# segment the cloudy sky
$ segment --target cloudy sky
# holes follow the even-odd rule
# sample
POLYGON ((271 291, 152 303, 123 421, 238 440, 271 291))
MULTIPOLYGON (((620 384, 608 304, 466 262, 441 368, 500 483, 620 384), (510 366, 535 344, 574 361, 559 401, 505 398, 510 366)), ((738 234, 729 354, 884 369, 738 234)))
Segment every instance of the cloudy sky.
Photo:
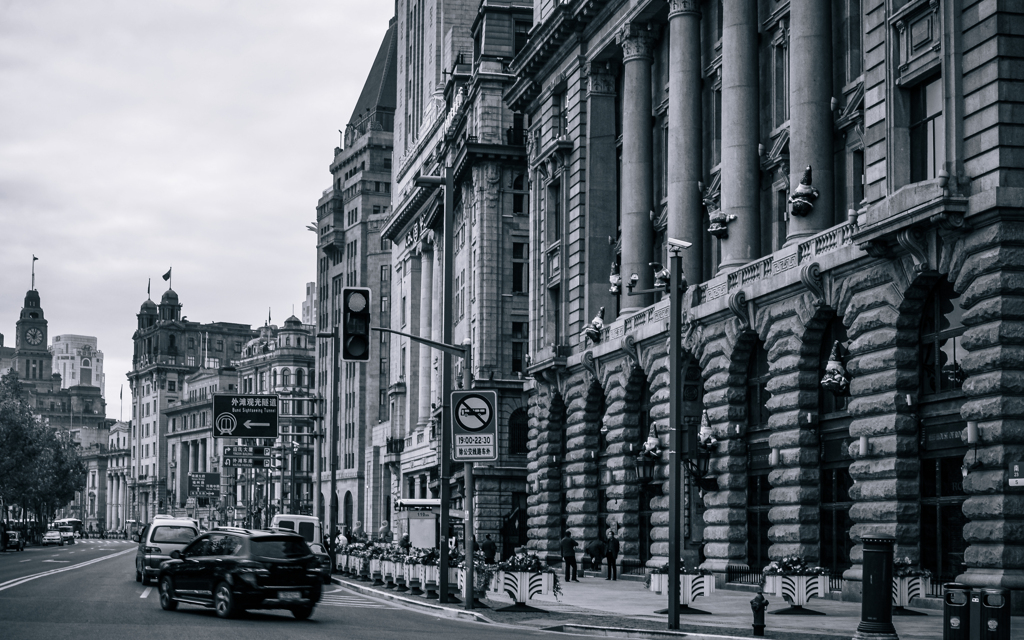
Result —
POLYGON ((263 324, 270 307, 275 325, 301 310, 305 283, 315 279, 315 236, 304 227, 315 218, 315 203, 331 182, 328 167, 394 9, 389 0, 0 0, 0 329, 6 346, 14 346, 15 323, 30 283, 31 256, 36 254, 36 283, 52 336, 66 333, 96 336, 105 355, 107 417, 120 417, 119 390, 131 365, 132 335, 149 278, 156 301, 168 285, 160 277, 173 265, 173 286, 190 321, 263 324))

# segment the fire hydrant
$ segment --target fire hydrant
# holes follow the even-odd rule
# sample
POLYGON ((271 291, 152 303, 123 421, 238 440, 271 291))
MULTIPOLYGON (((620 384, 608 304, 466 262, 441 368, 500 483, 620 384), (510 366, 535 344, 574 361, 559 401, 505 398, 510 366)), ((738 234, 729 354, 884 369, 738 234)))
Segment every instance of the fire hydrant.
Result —
POLYGON ((764 597, 763 592, 758 591, 756 596, 750 602, 753 614, 753 635, 759 637, 764 637, 765 621, 765 612, 770 602, 764 597))

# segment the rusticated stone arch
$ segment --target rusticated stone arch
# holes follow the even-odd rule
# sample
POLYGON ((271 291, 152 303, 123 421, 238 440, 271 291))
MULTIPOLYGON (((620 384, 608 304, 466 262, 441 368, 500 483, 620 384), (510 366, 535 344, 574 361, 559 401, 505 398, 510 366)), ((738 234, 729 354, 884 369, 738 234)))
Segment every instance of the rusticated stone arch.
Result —
POLYGON ((588 374, 574 375, 566 384, 565 398, 567 406, 565 437, 566 450, 562 466, 564 482, 566 527, 572 532, 575 539, 586 542, 594 538, 597 533, 597 470, 596 453, 598 442, 598 428, 593 413, 596 407, 591 407, 594 386, 588 374))
POLYGON ((562 462, 564 455, 562 448, 562 438, 566 420, 566 407, 562 396, 554 386, 538 383, 530 397, 529 412, 530 426, 527 481, 529 492, 527 503, 528 524, 529 530, 527 547, 532 551, 553 560, 560 559, 558 542, 562 526, 562 493, 564 488, 562 477, 562 462))
POLYGON ((719 582, 723 582, 729 569, 746 570, 746 528, 747 448, 745 439, 747 366, 752 349, 757 345, 758 336, 752 329, 741 330, 735 318, 704 327, 702 349, 698 350, 704 381, 704 403, 715 438, 719 440, 717 452, 712 456, 709 467, 710 474, 717 476, 718 490, 705 493, 704 533, 706 561, 701 566, 716 573, 719 582))

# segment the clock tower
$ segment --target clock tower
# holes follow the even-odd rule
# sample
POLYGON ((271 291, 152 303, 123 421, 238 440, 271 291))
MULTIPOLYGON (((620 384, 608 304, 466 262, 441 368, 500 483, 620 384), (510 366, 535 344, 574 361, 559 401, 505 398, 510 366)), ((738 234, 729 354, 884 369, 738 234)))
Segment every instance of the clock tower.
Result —
POLYGON ((16 325, 16 337, 14 357, 14 366, 22 380, 49 380, 52 373, 52 356, 47 347, 47 322, 40 304, 39 292, 33 289, 26 293, 24 305, 16 325))

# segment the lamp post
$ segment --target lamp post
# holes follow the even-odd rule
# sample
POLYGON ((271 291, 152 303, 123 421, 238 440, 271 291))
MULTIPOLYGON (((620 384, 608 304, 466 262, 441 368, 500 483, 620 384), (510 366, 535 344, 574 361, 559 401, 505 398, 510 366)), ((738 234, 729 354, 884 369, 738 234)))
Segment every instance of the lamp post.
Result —
POLYGON ((337 510, 334 505, 334 498, 336 491, 337 461, 337 426, 336 422, 338 395, 338 367, 340 332, 340 326, 335 326, 331 332, 317 332, 317 338, 330 338, 332 342, 332 370, 331 374, 332 384, 330 430, 330 497, 328 509, 329 513, 328 545, 331 557, 335 556, 335 530, 337 526, 337 510))

